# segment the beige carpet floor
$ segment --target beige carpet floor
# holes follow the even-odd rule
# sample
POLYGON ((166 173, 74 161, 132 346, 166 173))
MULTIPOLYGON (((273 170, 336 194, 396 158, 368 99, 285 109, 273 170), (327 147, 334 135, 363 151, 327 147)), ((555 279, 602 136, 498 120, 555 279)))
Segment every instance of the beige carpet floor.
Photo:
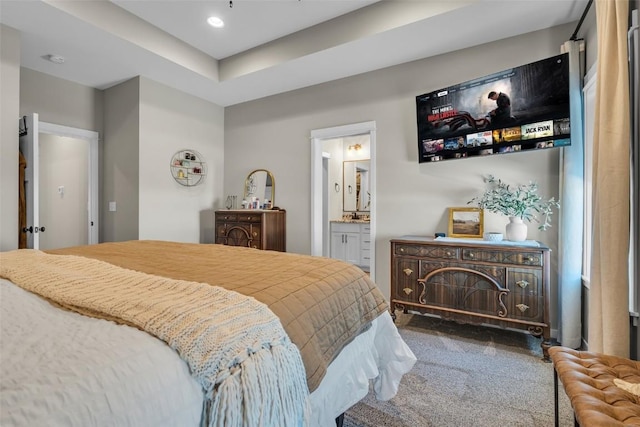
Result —
MULTIPOLYGON (((522 427, 554 426, 553 379, 553 365, 543 361, 540 339, 518 332, 471 325, 462 325, 449 321, 398 312, 396 323, 403 338, 415 354, 418 360, 413 369, 403 377, 396 397, 386 402, 377 401, 372 393, 345 413, 344 427, 448 427, 494 427, 499 426, 522 427)), ((560 388, 560 426, 573 426, 573 417, 567 397, 560 388)))

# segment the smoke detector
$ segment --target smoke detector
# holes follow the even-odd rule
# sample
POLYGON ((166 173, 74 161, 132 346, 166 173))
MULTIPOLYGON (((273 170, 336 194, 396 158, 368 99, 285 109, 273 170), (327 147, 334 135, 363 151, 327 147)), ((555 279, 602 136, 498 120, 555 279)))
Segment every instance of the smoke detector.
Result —
POLYGON ((65 62, 65 58, 62 56, 54 54, 49 54, 44 56, 44 59, 57 64, 61 64, 65 62))

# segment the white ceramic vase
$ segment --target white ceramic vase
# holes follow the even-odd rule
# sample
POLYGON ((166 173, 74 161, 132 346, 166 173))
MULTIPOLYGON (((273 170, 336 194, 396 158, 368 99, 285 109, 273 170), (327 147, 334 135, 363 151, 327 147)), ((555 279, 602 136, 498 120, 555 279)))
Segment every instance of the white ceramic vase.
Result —
POLYGON ((520 217, 509 217, 510 222, 506 226, 506 239, 510 241, 525 241, 527 237, 527 226, 520 217))

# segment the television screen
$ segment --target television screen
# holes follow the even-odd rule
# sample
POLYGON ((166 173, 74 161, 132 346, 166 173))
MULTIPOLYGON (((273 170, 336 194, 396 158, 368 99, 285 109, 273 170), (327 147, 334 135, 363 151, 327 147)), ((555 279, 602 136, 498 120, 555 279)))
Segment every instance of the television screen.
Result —
POLYGON ((565 146, 570 144, 569 67, 568 53, 556 56, 417 96, 416 101, 419 163, 523 151, 565 146))

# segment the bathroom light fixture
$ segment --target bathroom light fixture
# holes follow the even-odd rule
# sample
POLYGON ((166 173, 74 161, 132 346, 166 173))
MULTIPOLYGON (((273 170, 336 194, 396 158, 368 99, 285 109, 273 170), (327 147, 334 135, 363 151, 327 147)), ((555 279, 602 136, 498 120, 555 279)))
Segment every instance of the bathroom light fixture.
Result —
POLYGON ((223 28, 224 26, 224 22, 221 18, 214 16, 212 16, 207 19, 208 24, 215 28, 223 28))
POLYGON ((361 144, 357 144, 348 146, 349 151, 353 150, 358 151, 363 148, 362 147, 361 144))

